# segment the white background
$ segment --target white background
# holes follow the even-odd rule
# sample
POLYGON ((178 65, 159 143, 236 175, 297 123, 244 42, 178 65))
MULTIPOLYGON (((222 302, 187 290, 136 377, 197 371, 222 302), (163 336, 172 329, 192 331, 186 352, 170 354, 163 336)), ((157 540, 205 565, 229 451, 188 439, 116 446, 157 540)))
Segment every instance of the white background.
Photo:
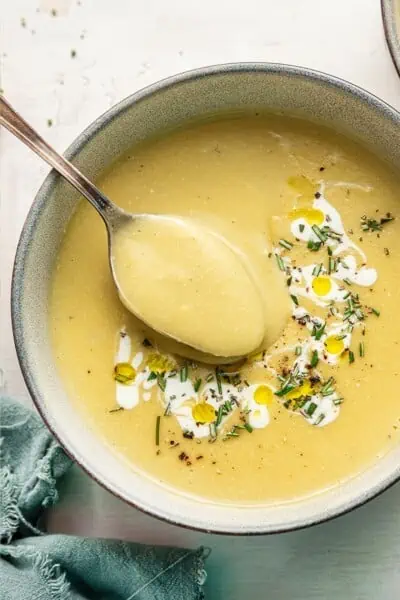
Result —
MULTIPOLYGON (((58 150, 63 151, 94 118, 125 96, 146 85, 176 72, 209 64, 233 61, 277 61, 312 67, 347 79, 373 92, 400 109, 400 84, 385 45, 378 0, 200 0, 145 0, 1 0, 0 23, 1 87, 9 100, 58 150), (57 16, 51 16, 51 9, 57 10, 57 16)), ((163 524, 137 512, 110 495, 76 469, 64 487, 63 499, 49 517, 49 526, 52 531, 117 537, 139 541, 196 546, 203 543, 213 549, 208 565, 207 597, 211 599, 250 600, 396 600, 400 595, 400 484, 356 511, 332 522, 299 532, 268 537, 232 538, 199 534, 163 524)), ((9 312, 9 293, 12 264, 19 233, 32 200, 48 168, 3 129, 0 134, 0 364, 7 392, 29 403, 17 362, 12 339, 9 312)))

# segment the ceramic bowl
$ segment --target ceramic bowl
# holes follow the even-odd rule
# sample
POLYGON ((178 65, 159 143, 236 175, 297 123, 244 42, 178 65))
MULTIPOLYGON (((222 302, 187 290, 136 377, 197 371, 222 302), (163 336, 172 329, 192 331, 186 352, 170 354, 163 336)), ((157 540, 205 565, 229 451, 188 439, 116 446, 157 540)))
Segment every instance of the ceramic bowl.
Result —
MULTIPOLYGON (((94 432, 69 400, 56 369, 49 337, 48 310, 48 292, 54 261, 67 224, 77 205, 80 196, 56 174, 50 173, 39 191, 25 223, 16 256, 12 288, 12 313, 15 342, 22 370, 30 392, 44 420, 71 456, 95 479, 114 494, 131 504, 166 521, 196 529, 231 534, 259 534, 289 530, 314 524, 333 517, 363 503, 395 482, 400 475, 400 446, 354 478, 321 493, 291 502, 268 505, 233 505, 199 499, 160 484, 155 480, 135 470, 111 450, 94 432)), ((91 178, 95 179, 107 165, 135 143, 195 118, 212 116, 225 111, 267 110, 303 117, 328 126, 359 141, 396 168, 400 168, 400 114, 376 97, 346 82, 315 71, 278 64, 231 64, 205 68, 174 76, 134 94, 110 109, 83 132, 67 151, 66 156, 91 178)))
POLYGON ((381 0, 382 16, 387 43, 394 63, 399 75, 400 75, 400 0, 381 0))

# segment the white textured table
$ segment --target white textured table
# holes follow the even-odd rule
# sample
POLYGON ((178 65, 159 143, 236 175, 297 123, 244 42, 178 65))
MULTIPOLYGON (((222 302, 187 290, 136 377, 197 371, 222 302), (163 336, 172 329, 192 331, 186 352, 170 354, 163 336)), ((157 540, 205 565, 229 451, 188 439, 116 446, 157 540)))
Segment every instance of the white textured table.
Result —
MULTIPOLYGON (((207 64, 244 60, 277 61, 303 65, 330 72, 359 84, 400 108, 400 84, 385 47, 378 0, 247 0, 243 2, 223 0, 147 0, 143 3, 133 0, 2 0, 0 21, 1 87, 12 102, 60 151, 64 150, 79 132, 104 110, 137 89, 175 72, 207 64)), ((228 538, 194 533, 153 520, 117 500, 77 469, 66 482, 62 501, 49 516, 49 528, 54 531, 117 537, 139 541, 193 546, 204 544, 214 549, 208 565, 209 575, 207 589, 209 599, 288 600, 397 600, 400 596, 400 484, 365 506, 332 522, 299 532, 270 537, 228 538)), ((30 403, 22 380, 13 346, 9 313, 9 291, 13 258, 19 233, 33 197, 48 168, 6 132, 0 131, 0 362, 6 391, 30 403)))

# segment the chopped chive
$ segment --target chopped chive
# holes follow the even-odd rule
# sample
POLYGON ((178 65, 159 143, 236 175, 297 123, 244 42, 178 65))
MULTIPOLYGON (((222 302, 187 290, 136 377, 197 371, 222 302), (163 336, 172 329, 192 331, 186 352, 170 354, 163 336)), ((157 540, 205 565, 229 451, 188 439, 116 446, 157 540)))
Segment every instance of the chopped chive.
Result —
POLYGON ((294 304, 297 306, 299 305, 298 298, 294 295, 291 294, 290 296, 294 304))
POLYGON ((328 390, 333 387, 334 380, 333 377, 330 377, 324 384, 321 389, 322 394, 328 390))
POLYGON ((348 299, 351 295, 351 293, 349 290, 343 297, 344 300, 348 299))
POLYGON ((188 364, 186 363, 181 367, 180 372, 180 380, 181 382, 185 382, 187 380, 188 376, 188 364))
POLYGON ((311 367, 314 368, 316 367, 319 361, 318 353, 317 350, 314 350, 312 354, 311 360, 310 363, 311 367))
POLYGON ((160 425, 161 417, 159 416, 157 416, 156 421, 155 440, 156 446, 159 446, 160 440, 160 425))
POLYGON ((336 266, 335 261, 332 257, 329 257, 328 262, 328 274, 330 274, 336 270, 336 266))
POLYGON ((223 405, 222 405, 218 407, 217 417, 215 422, 215 426, 218 427, 220 424, 222 420, 223 414, 223 405))
POLYGON ((274 393, 276 396, 281 397, 285 396, 287 394, 298 387, 297 383, 296 385, 283 385, 281 389, 274 393))
POLYGON ((208 382, 208 383, 212 381, 213 379, 214 378, 212 373, 209 373, 206 378, 206 382, 208 382))
POLYGON ((365 353, 365 347, 364 342, 360 342, 359 345, 359 353, 360 357, 364 357, 365 353))
POLYGON ((279 241, 279 245, 280 245, 284 248, 288 250, 290 250, 293 246, 294 245, 290 242, 284 239, 280 239, 279 241))
POLYGON ((345 283, 350 286, 352 285, 352 282, 347 278, 345 278, 343 279, 344 283, 345 283))
POLYGON ((215 441, 217 437, 217 433, 215 423, 211 423, 209 426, 210 438, 212 439, 209 441, 215 441))
POLYGON ((333 252, 330 246, 327 247, 328 256, 331 257, 333 253, 333 252))
POLYGON ((324 333, 326 326, 326 322, 321 326, 317 327, 316 325, 315 327, 315 331, 314 336, 316 340, 320 340, 324 333))
POLYGON ((122 410, 124 410, 124 408, 120 406, 120 407, 115 408, 108 411, 109 413, 113 413, 118 412, 122 410))
POLYGON ((317 408, 317 404, 313 402, 312 401, 305 411, 308 416, 311 417, 312 417, 314 413, 317 408))
POLYGON ((197 378, 194 384, 194 391, 197 393, 199 390, 201 386, 202 380, 201 378, 197 378))
POLYGON ((316 426, 318 426, 325 418, 325 414, 321 413, 317 418, 314 424, 316 426))
POLYGON ((219 368, 216 368, 215 372, 217 384, 218 391, 221 396, 223 392, 221 377, 220 373, 219 368))
POLYGON ((378 318, 380 315, 380 311, 374 308, 371 308, 372 313, 376 315, 378 318))
POLYGON ((295 354, 296 356, 300 356, 302 352, 302 350, 301 346, 296 346, 295 350, 295 354))
POLYGON ((353 351, 349 350, 349 364, 352 364, 355 360, 355 356, 353 351))
POLYGON ((247 422, 245 423, 244 424, 244 428, 250 433, 254 432, 253 431, 253 427, 247 422))
POLYGON ((340 397, 333 399, 333 403, 334 405, 338 405, 342 404, 344 399, 340 397))
POLYGON ((314 269, 313 267, 312 275, 316 277, 317 276, 320 274, 323 267, 322 263, 315 265, 314 269))
POLYGON ((319 250, 321 246, 321 242, 314 242, 313 240, 309 240, 306 247, 312 251, 317 251, 319 250))
POLYGON ((285 271, 285 267, 284 262, 282 258, 279 254, 275 254, 276 259, 278 267, 281 271, 285 271))
POLYGON ((286 282, 287 286, 290 287, 292 282, 292 276, 289 276, 286 282))
POLYGON ((326 241, 327 237, 325 233, 316 225, 314 225, 316 224, 312 225, 312 229, 315 234, 319 239, 321 243, 324 243, 326 241))
POLYGON ((328 226, 325 226, 322 230, 323 234, 332 239, 339 242, 342 240, 342 234, 333 230, 328 226))
POLYGON ((304 232, 305 226, 304 224, 299 224, 299 230, 301 233, 304 232))
POLYGON ((156 374, 153 370, 149 375, 147 379, 149 381, 156 379, 157 379, 157 372, 156 374))
POLYGON ((171 402, 168 402, 168 403, 164 412, 164 416, 169 416, 171 413, 171 402))
POLYGON ((157 377, 157 381, 159 388, 163 391, 165 391, 166 387, 166 382, 164 377, 163 374, 159 373, 155 376, 157 377))

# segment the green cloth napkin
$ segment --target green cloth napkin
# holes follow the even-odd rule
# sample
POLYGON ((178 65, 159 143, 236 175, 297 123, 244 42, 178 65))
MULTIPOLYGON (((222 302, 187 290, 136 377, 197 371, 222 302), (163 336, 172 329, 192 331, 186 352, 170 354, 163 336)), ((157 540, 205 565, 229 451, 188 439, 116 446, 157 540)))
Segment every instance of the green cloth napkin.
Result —
POLYGON ((57 501, 57 481, 71 467, 71 461, 51 435, 37 415, 20 404, 6 397, 0 397, 0 600, 199 600, 204 598, 202 586, 205 580, 204 559, 207 553, 205 549, 189 550, 165 547, 151 547, 127 542, 99 539, 88 539, 64 535, 44 535, 40 528, 40 520, 45 509, 57 501))

